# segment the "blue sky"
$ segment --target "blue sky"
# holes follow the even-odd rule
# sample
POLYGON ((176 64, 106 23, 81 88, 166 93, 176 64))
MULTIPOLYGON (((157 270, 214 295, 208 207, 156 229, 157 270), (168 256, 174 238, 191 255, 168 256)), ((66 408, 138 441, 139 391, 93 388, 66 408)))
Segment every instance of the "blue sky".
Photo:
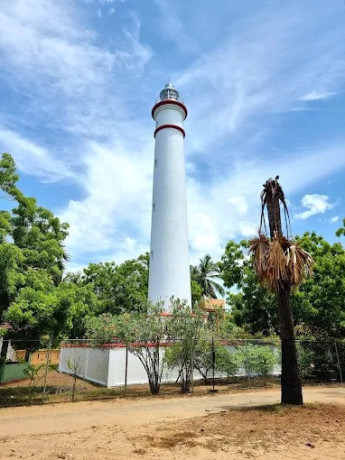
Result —
POLYGON ((207 252, 217 260, 229 239, 239 240, 255 234, 259 221, 259 194, 266 178, 278 175, 289 202, 293 234, 315 229, 331 241, 345 214, 344 195, 345 141, 344 120, 345 92, 345 4, 343 0, 266 1, 150 0, 13 0, 2 3, 0 13, 0 49, 1 61, 0 88, 0 151, 11 152, 21 172, 21 187, 71 225, 66 247, 70 255, 69 269, 78 269, 91 261, 122 260, 134 257, 149 249, 154 139, 154 123, 149 114, 155 99, 169 77, 181 93, 189 112, 185 126, 187 135, 185 143, 190 244, 192 263, 207 252))

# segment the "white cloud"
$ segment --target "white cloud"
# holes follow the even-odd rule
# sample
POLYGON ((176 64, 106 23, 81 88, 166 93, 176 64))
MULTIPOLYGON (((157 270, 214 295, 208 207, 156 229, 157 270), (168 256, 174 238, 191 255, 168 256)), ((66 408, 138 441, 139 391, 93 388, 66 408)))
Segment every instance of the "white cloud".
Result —
POLYGON ((339 221, 339 216, 334 216, 332 217, 328 220, 330 224, 331 223, 335 223, 339 221))
POLYGON ((306 208, 307 210, 295 215, 296 218, 305 220, 306 219, 317 214, 324 214, 328 210, 332 209, 335 205, 329 202, 329 198, 327 195, 315 194, 308 194, 302 197, 301 203, 302 207, 306 208))
POLYGON ((327 92, 321 92, 313 91, 308 93, 301 98, 302 101, 316 101, 326 99, 338 93, 333 91, 327 92))
MULTIPOLYGON (((172 65, 175 71, 173 80, 185 98, 190 114, 186 122, 187 184, 189 227, 192 261, 209 252, 217 259, 230 238, 250 237, 257 231, 260 215, 260 194, 263 181, 280 173, 282 186, 288 196, 307 189, 310 184, 326 177, 345 166, 344 139, 340 138, 328 146, 305 140, 303 149, 284 150, 280 146, 273 152, 270 130, 279 120, 280 113, 314 106, 303 102, 329 97, 340 91, 343 80, 343 64, 337 29, 319 38, 305 32, 304 24, 311 24, 302 5, 296 10, 288 5, 275 9, 259 8, 237 22, 235 33, 231 27, 221 40, 210 41, 200 54, 200 36, 192 35, 187 24, 190 19, 182 14, 177 6, 162 0, 157 0, 161 22, 131 14, 121 26, 113 28, 110 40, 105 44, 84 20, 77 8, 78 2, 38 0, 34 2, 19 0, 4 3, 0 13, 2 68, 2 77, 28 100, 22 108, 22 115, 5 114, 1 120, 0 141, 14 154, 21 169, 49 180, 73 179, 84 192, 83 199, 69 201, 59 216, 72 224, 66 246, 75 267, 92 260, 121 260, 135 256, 148 249, 150 232, 153 154, 152 121, 149 115, 150 105, 172 65), (163 40, 170 40, 179 52, 187 52, 190 58, 183 61, 178 53, 171 55, 165 50, 163 63, 158 42, 152 44, 153 49, 142 40, 141 22, 155 23, 157 37, 161 24, 163 40), (34 141, 36 126, 41 126, 42 139, 46 129, 57 129, 50 135, 62 143, 60 151, 49 143, 34 141)), ((302 220, 331 205, 327 197, 326 203, 306 202, 302 220)), ((107 12, 115 3, 103 0, 93 6, 107 12)), ((321 12, 315 7, 315 23, 317 27, 321 12)))
POLYGON ((67 163, 54 157, 48 149, 38 145, 23 137, 19 134, 9 130, 0 129, 0 151, 12 154, 19 169, 30 175, 42 177, 43 182, 54 182, 67 179, 79 182, 79 177, 67 163))
POLYGON ((228 200, 228 202, 234 205, 237 209, 240 215, 246 215, 246 214, 248 210, 248 206, 247 202, 246 197, 241 195, 237 195, 237 196, 230 197, 228 200))
MULTIPOLYGON (((221 257, 225 245, 229 239, 250 238, 257 233, 259 225, 261 208, 260 195, 264 181, 269 178, 280 174, 280 181, 288 201, 293 194, 307 188, 313 183, 320 180, 345 166, 345 157, 343 148, 340 142, 333 145, 327 145, 323 148, 316 148, 312 145, 306 150, 290 155, 286 152, 275 158, 273 163, 271 159, 259 159, 251 162, 246 159, 237 162, 227 175, 215 178, 213 182, 203 185, 189 178, 187 184, 187 192, 189 227, 192 260, 196 262, 206 251, 216 258, 221 257), (310 169, 310 164, 316 165, 310 169)), ((312 195, 312 200, 304 199, 301 204, 310 205, 305 212, 315 211, 324 208, 330 209, 333 205, 321 198, 321 204, 314 198, 320 195, 312 195)))
POLYGON ((60 215, 61 219, 70 223, 70 234, 66 242, 69 252, 75 257, 80 257, 87 253, 92 257, 101 253, 104 257, 123 252, 132 253, 141 248, 141 242, 148 240, 151 205, 152 183, 152 164, 148 160, 146 151, 136 155, 121 144, 116 144, 106 147, 92 143, 85 145, 85 157, 84 162, 86 173, 82 183, 87 196, 79 201, 70 201, 67 207, 60 215), (137 238, 132 236, 137 234, 137 238))
POLYGON ((61 129, 75 135, 98 136, 106 136, 116 131, 118 117, 114 120, 114 111, 125 117, 127 112, 126 105, 123 100, 123 94, 126 78, 125 73, 131 72, 135 75, 140 75, 153 54, 151 49, 140 42, 140 23, 134 15, 125 27, 118 31, 118 42, 115 48, 99 46, 95 32, 85 27, 80 21, 78 11, 71 2, 42 0, 31 2, 16 0, 4 4, 0 12, 0 51, 2 55, 2 77, 12 85, 16 85, 31 98, 27 101, 22 117, 25 124, 41 124, 50 128, 61 129))
POLYGON ((190 243, 193 251, 199 254, 202 253, 213 253, 218 250, 220 244, 219 237, 219 231, 216 225, 211 216, 206 214, 202 212, 197 212, 192 215, 190 238, 190 243))
MULTIPOLYGON (((85 155, 83 166, 87 172, 82 179, 86 197, 79 201, 70 201, 66 209, 59 216, 71 224, 67 247, 72 261, 84 258, 86 265, 89 260, 114 260, 119 261, 137 256, 149 249, 151 213, 153 153, 153 144, 151 140, 137 151, 122 144, 114 144, 106 147, 96 143, 86 144, 83 148, 85 155)), ((257 233, 260 217, 260 194, 263 182, 268 178, 280 174, 282 187, 288 197, 337 170, 341 163, 345 166, 345 157, 341 146, 335 145, 318 150, 311 145, 308 151, 298 152, 293 156, 285 155, 275 158, 274 165, 270 159, 256 162, 241 161, 224 178, 218 178, 204 186, 191 177, 187 177, 187 192, 189 235, 192 263, 196 263, 205 253, 209 253, 216 259, 221 257, 226 243, 229 239, 248 238, 257 233), (319 167, 310 168, 311 162, 319 167)), ((332 206, 328 201, 328 197, 315 200, 320 195, 311 195, 311 200, 305 198, 302 202, 307 208, 306 212, 308 217, 311 212, 332 206)))
MULTIPOLYGON (((176 85, 187 100, 193 101, 193 117, 188 122, 189 145, 196 155, 207 155, 207 151, 227 138, 229 151, 238 154, 239 144, 242 150, 245 142, 250 143, 260 130, 264 134, 269 133, 271 124, 267 117, 277 117, 280 112, 302 109, 301 100, 325 97, 335 94, 343 85, 344 58, 337 45, 339 41, 339 29, 334 29, 321 39, 315 39, 305 33, 304 26, 311 26, 308 14, 302 6, 297 13, 294 8, 286 6, 286 10, 273 8, 257 11, 240 24, 236 35, 227 34, 218 46, 191 63, 188 68, 176 75, 176 85)), ((315 9, 315 18, 323 13, 315 9)))
POLYGON ((154 0, 160 11, 161 15, 154 26, 161 29, 161 31, 165 38, 170 38, 172 46, 181 48, 185 52, 186 50, 196 52, 200 51, 198 41, 193 39, 191 36, 186 30, 185 24, 183 22, 184 19, 181 15, 179 6, 173 2, 166 0, 154 0))

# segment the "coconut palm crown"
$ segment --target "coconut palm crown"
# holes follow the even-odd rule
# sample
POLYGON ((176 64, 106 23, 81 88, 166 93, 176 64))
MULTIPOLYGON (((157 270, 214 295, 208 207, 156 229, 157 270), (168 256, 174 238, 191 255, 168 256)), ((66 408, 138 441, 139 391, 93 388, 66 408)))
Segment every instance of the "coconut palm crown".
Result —
POLYGON ((191 279, 195 281, 199 284, 202 289, 202 294, 207 297, 212 298, 217 298, 216 291, 221 295, 225 294, 224 288, 214 279, 220 278, 220 270, 218 265, 214 262, 212 260, 211 256, 207 254, 202 258, 200 260, 198 266, 191 266, 191 279))

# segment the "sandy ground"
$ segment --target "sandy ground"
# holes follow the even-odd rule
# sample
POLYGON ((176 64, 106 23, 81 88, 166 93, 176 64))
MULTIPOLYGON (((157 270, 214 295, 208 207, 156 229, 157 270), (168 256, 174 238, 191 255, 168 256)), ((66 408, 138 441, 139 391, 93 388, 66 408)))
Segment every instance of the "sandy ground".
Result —
POLYGON ((259 391, 224 395, 220 394, 200 396, 182 396, 178 398, 142 398, 134 400, 118 399, 102 401, 0 409, 0 459, 89 459, 204 459, 254 458, 263 459, 345 459, 345 386, 308 388, 304 389, 305 402, 315 404, 294 408, 282 408, 278 406, 269 406, 279 402, 279 391, 270 389, 259 391))

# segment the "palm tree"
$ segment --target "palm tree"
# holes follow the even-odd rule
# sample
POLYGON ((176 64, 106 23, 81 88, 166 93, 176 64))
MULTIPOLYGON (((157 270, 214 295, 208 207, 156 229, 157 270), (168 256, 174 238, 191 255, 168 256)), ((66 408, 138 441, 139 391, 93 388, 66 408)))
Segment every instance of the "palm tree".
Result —
POLYGON ((290 224, 288 211, 283 191, 278 181, 279 175, 274 179, 268 179, 261 194, 262 210, 259 231, 259 237, 250 242, 250 250, 253 256, 254 266, 260 282, 268 287, 273 291, 277 293, 279 310, 281 344, 282 354, 281 397, 281 404, 303 405, 303 401, 301 379, 299 370, 294 330, 293 316, 290 301, 291 288, 298 285, 311 271, 312 259, 309 253, 303 250, 293 241, 289 240, 289 228, 290 224), (283 205, 287 230, 287 234, 284 238, 282 231, 280 204, 283 205), (266 236, 265 208, 267 209, 270 237, 266 236))
POLYGON ((222 295, 225 293, 224 288, 217 282, 213 279, 219 278, 220 274, 220 270, 217 264, 212 261, 211 256, 207 254, 199 260, 199 265, 195 266, 191 266, 191 279, 195 281, 199 284, 202 289, 202 295, 211 298, 217 298, 216 292, 222 295))

